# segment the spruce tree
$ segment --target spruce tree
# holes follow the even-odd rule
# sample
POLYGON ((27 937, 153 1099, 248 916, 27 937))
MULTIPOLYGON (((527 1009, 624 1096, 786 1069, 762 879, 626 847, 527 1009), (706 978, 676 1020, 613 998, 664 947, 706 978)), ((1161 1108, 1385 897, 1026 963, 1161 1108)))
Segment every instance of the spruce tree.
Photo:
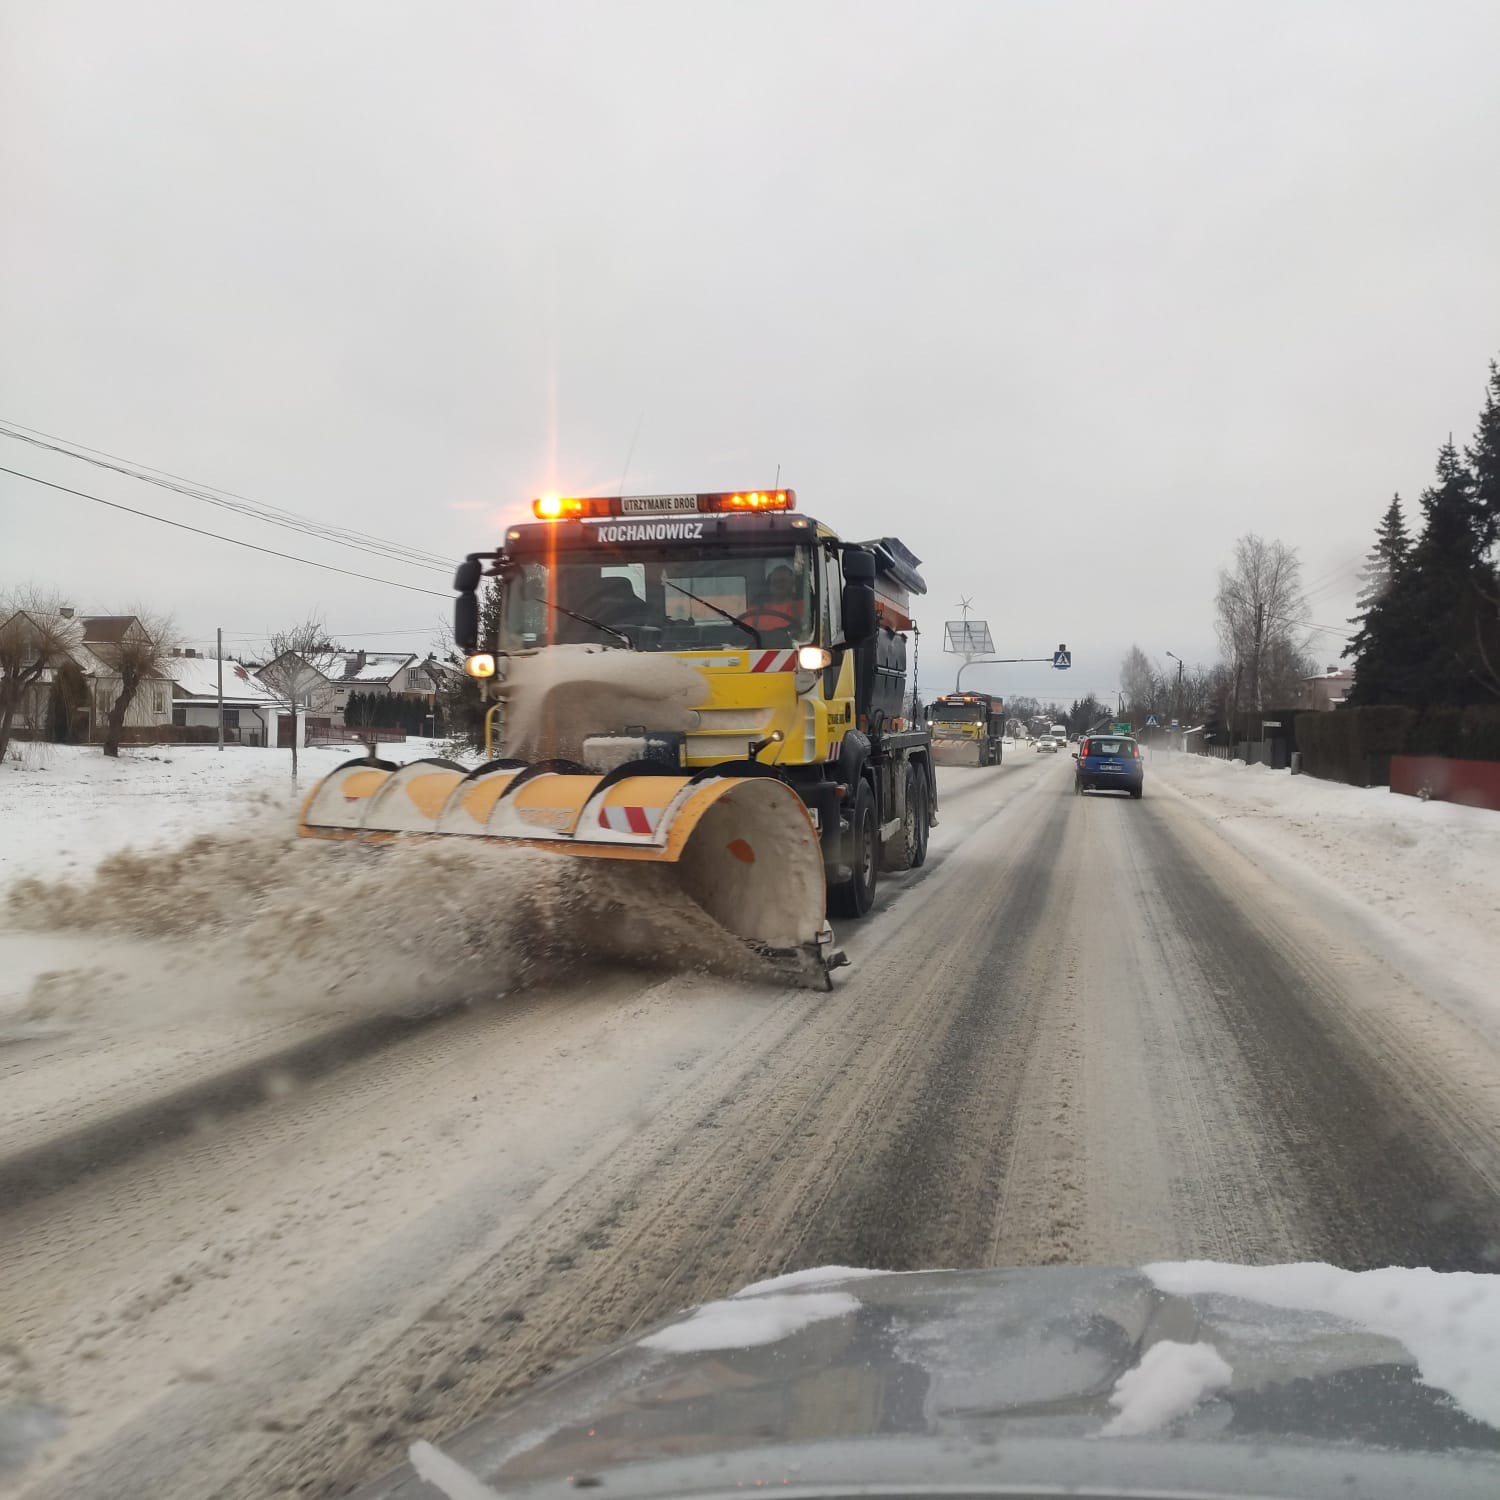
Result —
POLYGON ((1386 593, 1407 559, 1411 543, 1406 530, 1399 494, 1394 494, 1377 530, 1377 537, 1361 569, 1359 589, 1356 601, 1360 613, 1349 623, 1359 623, 1374 603, 1386 593))
POLYGON ((1392 600, 1392 592, 1409 559, 1410 543, 1398 494, 1393 496, 1377 529, 1377 538, 1362 568, 1357 603, 1359 613, 1349 621, 1358 629, 1343 654, 1354 661, 1356 684, 1350 695, 1352 703, 1363 704, 1400 701, 1390 696, 1390 676, 1400 665, 1392 656, 1399 651, 1402 633, 1398 623, 1397 606, 1404 601, 1392 600))
POLYGON ((1485 407, 1481 413, 1473 444, 1467 448, 1466 453, 1474 487, 1473 496, 1476 529, 1483 552, 1488 553, 1500 538, 1500 365, 1491 360, 1485 407))
POLYGON ((1395 703, 1418 707, 1433 705, 1463 706, 1485 697, 1477 672, 1481 665, 1477 644, 1476 628, 1486 570, 1481 561, 1483 542, 1476 522, 1475 483, 1451 438, 1439 451, 1436 482, 1421 494, 1424 530, 1382 597, 1371 604, 1354 644, 1356 683, 1350 699, 1356 704, 1395 703))

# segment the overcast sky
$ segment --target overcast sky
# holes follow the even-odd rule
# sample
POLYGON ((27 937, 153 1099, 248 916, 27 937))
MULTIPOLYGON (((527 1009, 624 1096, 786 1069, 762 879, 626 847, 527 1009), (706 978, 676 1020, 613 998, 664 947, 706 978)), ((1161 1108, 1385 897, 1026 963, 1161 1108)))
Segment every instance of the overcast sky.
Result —
MULTIPOLYGON (((1500 335, 1500 4, 1474 3, 1025 3, 422 3, 0 0, 0 417, 316 517, 452 557, 483 546, 542 489, 613 491, 633 445, 631 491, 783 484, 846 537, 897 534, 926 562, 924 661, 938 661, 942 621, 969 595, 1006 656, 1074 647, 1074 671, 998 667, 967 682, 1013 693, 1112 690, 1126 645, 1211 661, 1214 571, 1249 528, 1300 547, 1317 622, 1338 626, 1351 610, 1354 568, 1393 489, 1414 501, 1445 435, 1470 435, 1500 335)), ((91 610, 156 605, 200 640, 221 624, 236 645, 317 609, 350 644, 426 650, 445 601, 264 557, 0 475, 0 586, 29 579, 91 610)), ((0 464, 170 518, 446 594, 447 576, 311 540, 3 439, 0 464)))

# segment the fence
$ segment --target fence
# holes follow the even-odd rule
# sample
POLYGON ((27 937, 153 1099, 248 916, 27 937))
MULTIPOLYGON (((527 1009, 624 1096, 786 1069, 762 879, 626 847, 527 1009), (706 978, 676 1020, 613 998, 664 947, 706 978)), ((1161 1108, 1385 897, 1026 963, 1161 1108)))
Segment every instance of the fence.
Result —
MULTIPOLYGON (((1500 706, 1445 707, 1420 710, 1388 705, 1300 713, 1297 725, 1304 771, 1311 775, 1359 786, 1391 786, 1395 760, 1408 757, 1476 764, 1500 761, 1500 706)), ((1431 779, 1431 766, 1423 773, 1423 786, 1431 779)), ((1453 778, 1438 777, 1443 786, 1453 778)))
POLYGON ((1443 800, 1500 811, 1500 761, 1467 760, 1442 757, 1395 755, 1390 760, 1390 787, 1392 791, 1425 799, 1443 800))
POLYGON ((309 746, 364 745, 370 743, 391 743, 404 744, 408 737, 406 730, 369 727, 330 726, 326 727, 309 727, 307 742, 309 746))

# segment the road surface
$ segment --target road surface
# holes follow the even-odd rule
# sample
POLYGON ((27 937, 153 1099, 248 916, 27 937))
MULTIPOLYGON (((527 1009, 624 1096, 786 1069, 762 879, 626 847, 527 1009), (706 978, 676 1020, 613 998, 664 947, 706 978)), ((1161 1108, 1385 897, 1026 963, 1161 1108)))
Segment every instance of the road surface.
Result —
POLYGON ((54 1181, 33 1142, 0 1227, 0 1383, 67 1409, 67 1426, 47 1457, 10 1481, 27 1497, 182 1497, 333 1493, 400 1460, 411 1437, 439 1436, 572 1356, 783 1269, 828 1263, 900 1269, 1193 1258, 1494 1269, 1500 1238, 1500 1061, 1362 932, 1307 890, 1278 887, 1157 777, 1142 800, 1072 795, 1070 760, 1014 752, 1002 768, 942 771, 943 815, 926 870, 884 881, 878 915, 844 934, 853 963, 828 996, 626 971, 592 972, 352 1043, 349 1058, 227 1093, 210 1125, 160 1138, 139 1111, 82 1163, 75 1140, 54 1181))

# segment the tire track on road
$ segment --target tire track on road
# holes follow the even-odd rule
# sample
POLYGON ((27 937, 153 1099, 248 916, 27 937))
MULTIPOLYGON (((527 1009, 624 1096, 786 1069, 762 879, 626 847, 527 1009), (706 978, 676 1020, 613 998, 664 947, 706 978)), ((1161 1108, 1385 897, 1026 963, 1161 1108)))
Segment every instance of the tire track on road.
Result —
POLYGON ((1297 1234, 1301 1258, 1325 1259, 1356 1270, 1397 1263, 1446 1270, 1493 1270, 1500 1241, 1500 1212, 1490 1182, 1474 1173, 1430 1125, 1410 1079, 1371 1058, 1371 1033, 1350 1027, 1339 979, 1305 962, 1285 931, 1279 947, 1220 883, 1233 861, 1211 870, 1162 818, 1152 818, 1137 829, 1169 906, 1203 980, 1202 1001, 1232 1041, 1237 1072, 1252 1089, 1259 1132, 1271 1177, 1267 1211, 1301 1206, 1297 1234))

